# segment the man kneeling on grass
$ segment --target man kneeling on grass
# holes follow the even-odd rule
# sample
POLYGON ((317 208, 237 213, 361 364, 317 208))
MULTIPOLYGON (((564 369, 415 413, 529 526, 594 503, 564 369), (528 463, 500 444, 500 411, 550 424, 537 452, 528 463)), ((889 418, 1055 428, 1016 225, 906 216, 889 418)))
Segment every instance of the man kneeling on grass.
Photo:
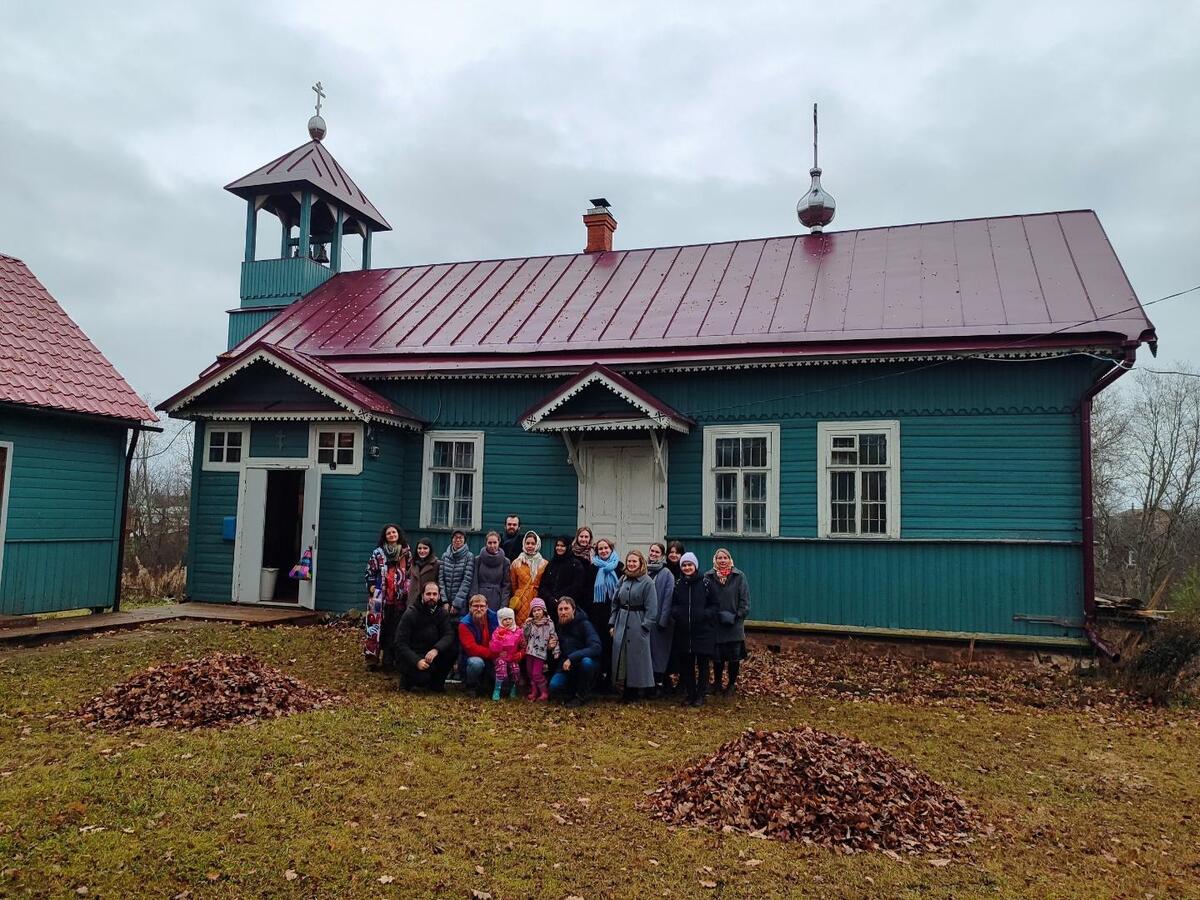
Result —
POLYGON ((494 680, 494 662, 497 654, 490 647, 491 637, 499 627, 497 613, 489 609, 486 596, 477 594, 470 598, 469 613, 459 620, 458 635, 460 650, 459 668, 467 690, 479 696, 491 693, 494 680))
POLYGON ((599 671, 599 660, 602 648, 599 635, 586 614, 577 614, 575 601, 566 595, 559 599, 557 607, 557 631, 559 646, 558 667, 550 679, 549 690, 555 697, 570 697, 566 705, 570 707, 579 707, 587 702, 599 671))
POLYGON ((457 649, 456 619, 440 601, 440 590, 437 583, 431 582, 424 587, 421 604, 410 605, 403 615, 396 630, 395 652, 401 687, 411 691, 422 687, 437 692, 445 691, 445 681, 455 660, 457 649))

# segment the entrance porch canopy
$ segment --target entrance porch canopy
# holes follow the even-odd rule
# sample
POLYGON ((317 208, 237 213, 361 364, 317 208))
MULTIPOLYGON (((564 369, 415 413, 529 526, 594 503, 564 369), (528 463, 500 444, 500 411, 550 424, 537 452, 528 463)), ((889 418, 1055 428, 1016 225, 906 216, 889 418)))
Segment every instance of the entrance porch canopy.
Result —
POLYGON ((669 430, 687 434, 695 424, 694 420, 679 412, 626 377, 597 362, 571 378, 532 406, 517 419, 525 431, 561 434, 571 462, 582 485, 588 477, 581 460, 577 436, 604 436, 605 432, 624 432, 638 430, 647 432, 653 452, 656 465, 664 482, 667 474, 667 464, 664 449, 665 431, 669 430), (628 410, 573 409, 571 402, 594 386, 615 396, 628 410))

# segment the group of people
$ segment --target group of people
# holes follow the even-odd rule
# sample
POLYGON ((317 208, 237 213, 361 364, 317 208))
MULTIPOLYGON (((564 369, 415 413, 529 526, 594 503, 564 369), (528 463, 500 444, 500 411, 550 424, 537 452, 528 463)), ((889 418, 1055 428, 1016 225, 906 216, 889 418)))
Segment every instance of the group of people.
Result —
POLYGON ((522 531, 520 517, 507 516, 503 533, 490 531, 478 555, 468 549, 465 532, 453 531, 448 548, 438 558, 430 541, 421 538, 411 550, 400 527, 386 524, 366 568, 367 608, 363 651, 369 666, 397 671, 404 689, 442 691, 454 672, 469 691, 498 700, 523 695, 532 702, 559 696, 571 706, 583 705, 597 691, 617 691, 622 700, 679 693, 682 704, 703 705, 710 690, 735 692, 741 660, 746 656, 744 625, 750 609, 749 583, 726 548, 717 550, 707 571, 680 541, 650 543, 646 553, 632 548, 621 557, 611 539, 597 538, 588 526, 579 527, 574 537, 556 537, 549 560, 541 554, 542 540, 535 531, 522 531))

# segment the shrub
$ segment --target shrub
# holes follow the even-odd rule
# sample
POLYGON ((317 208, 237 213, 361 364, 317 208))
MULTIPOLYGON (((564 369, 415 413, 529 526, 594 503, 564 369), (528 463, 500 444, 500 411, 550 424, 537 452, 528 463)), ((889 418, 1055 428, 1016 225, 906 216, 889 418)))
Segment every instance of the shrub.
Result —
POLYGON ((128 599, 182 599, 186 588, 186 570, 181 564, 156 572, 149 570, 135 557, 133 566, 126 568, 122 575, 122 597, 128 599))
POLYGON ((1200 567, 1193 567, 1173 585, 1170 595, 1170 607, 1178 617, 1200 620, 1200 567))
POLYGON ((1174 702, 1194 702, 1200 699, 1200 619, 1184 617, 1177 620, 1162 622, 1156 625, 1140 652, 1126 665, 1124 677, 1129 688, 1154 703, 1164 705, 1174 702))

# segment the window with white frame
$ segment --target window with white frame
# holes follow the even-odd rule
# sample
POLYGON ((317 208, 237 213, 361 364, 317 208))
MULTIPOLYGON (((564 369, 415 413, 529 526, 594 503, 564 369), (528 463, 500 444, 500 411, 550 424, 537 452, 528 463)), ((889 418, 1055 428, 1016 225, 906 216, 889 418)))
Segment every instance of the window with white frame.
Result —
POLYGON ((352 475, 362 472, 362 429, 360 425, 349 423, 332 423, 312 426, 310 448, 311 458, 327 473, 352 475))
POLYGON ((481 432, 447 432, 426 432, 424 447, 424 478, 421 521, 422 527, 438 529, 457 529, 476 531, 481 529, 481 516, 484 438, 481 432))
POLYGON ((706 534, 740 536, 773 536, 778 534, 779 460, 779 425, 738 425, 734 426, 709 426, 704 429, 703 529, 706 534))
POLYGON ((247 455, 249 447, 249 426, 213 422, 206 429, 205 449, 202 468, 209 471, 239 470, 247 455))
POLYGON ((818 424, 818 495, 820 536, 826 538, 847 537, 897 539, 900 535, 900 510, 899 421, 869 421, 865 422, 823 422, 818 424))

